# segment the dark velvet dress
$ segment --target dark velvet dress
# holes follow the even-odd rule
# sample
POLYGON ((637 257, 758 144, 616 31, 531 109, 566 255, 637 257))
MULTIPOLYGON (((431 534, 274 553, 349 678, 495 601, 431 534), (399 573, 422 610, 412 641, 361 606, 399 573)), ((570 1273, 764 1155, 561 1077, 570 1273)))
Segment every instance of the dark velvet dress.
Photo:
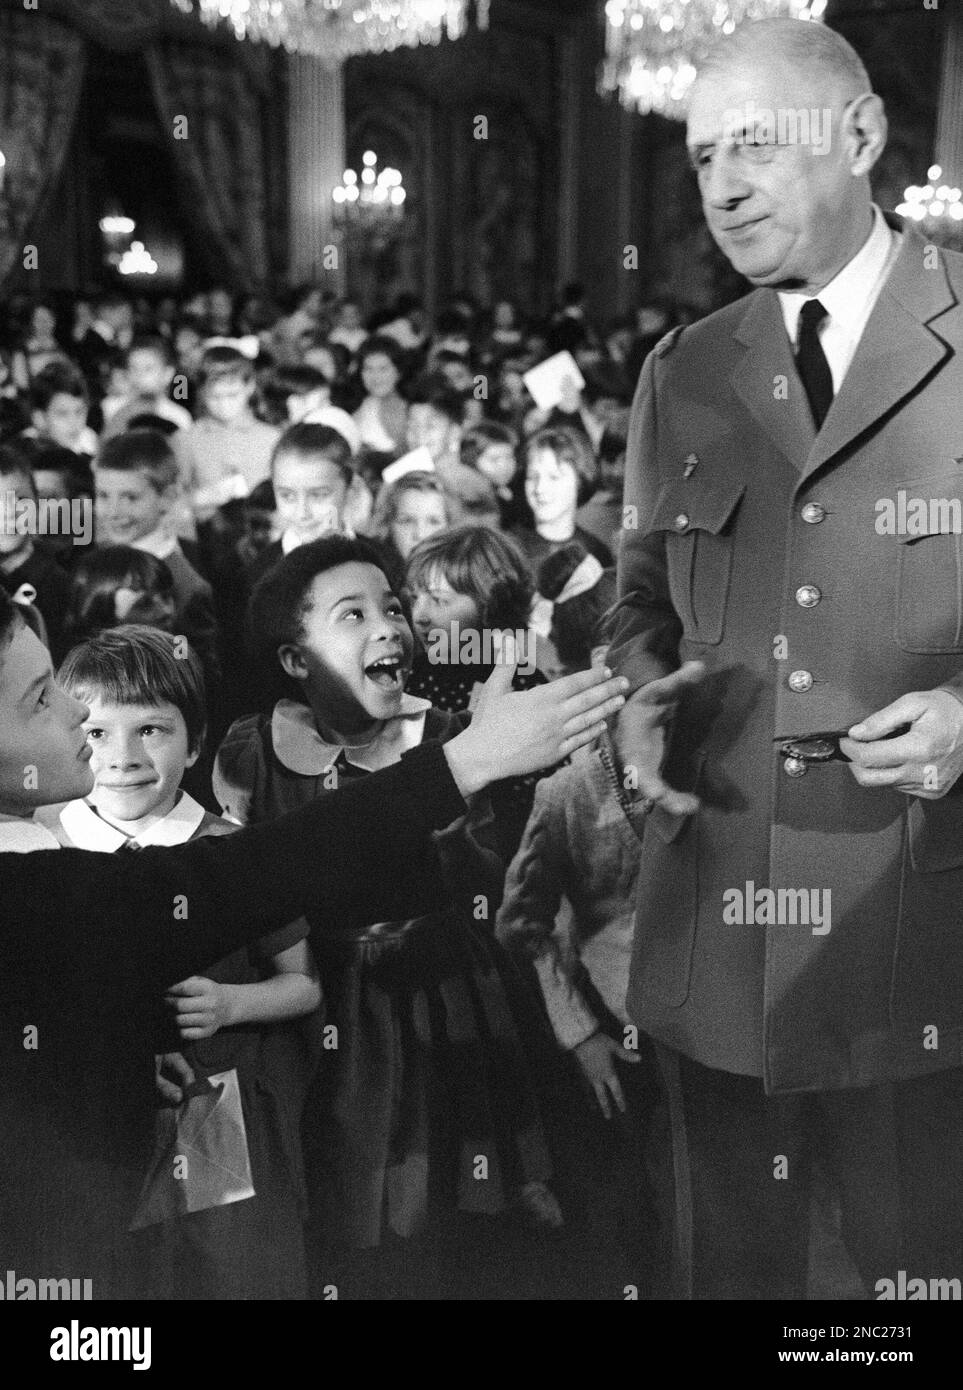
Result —
MULTIPOLYGON (((326 1003, 326 1036, 317 1086, 306 1107, 303 1134, 313 1213, 325 1246, 358 1249, 379 1245, 384 1235, 414 1236, 436 1215, 457 1210, 485 1213, 501 1212, 522 1185, 552 1176, 528 1055, 527 1020, 535 1017, 522 976, 492 934, 505 871, 494 846, 492 810, 480 799, 467 816, 435 836, 439 873, 449 886, 450 910, 406 921, 373 923, 346 914, 340 923, 317 923, 311 939, 319 964, 326 1003)), ((270 719, 258 715, 233 725, 218 755, 219 796, 231 800, 230 786, 242 789, 228 810, 253 822, 274 816, 368 774, 339 757, 327 774, 314 776, 291 770, 275 753, 270 719)), ((425 717, 423 739, 447 740, 461 731, 465 721, 431 709, 425 717)))

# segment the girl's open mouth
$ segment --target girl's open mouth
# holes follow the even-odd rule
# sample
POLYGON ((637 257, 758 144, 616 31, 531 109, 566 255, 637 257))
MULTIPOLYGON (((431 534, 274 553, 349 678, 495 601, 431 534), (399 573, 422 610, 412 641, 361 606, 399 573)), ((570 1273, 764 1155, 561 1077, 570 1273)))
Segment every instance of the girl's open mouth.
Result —
POLYGON ((365 676, 383 690, 390 692, 400 691, 403 687, 404 679, 404 670, 401 656, 391 656, 381 658, 365 668, 365 676))

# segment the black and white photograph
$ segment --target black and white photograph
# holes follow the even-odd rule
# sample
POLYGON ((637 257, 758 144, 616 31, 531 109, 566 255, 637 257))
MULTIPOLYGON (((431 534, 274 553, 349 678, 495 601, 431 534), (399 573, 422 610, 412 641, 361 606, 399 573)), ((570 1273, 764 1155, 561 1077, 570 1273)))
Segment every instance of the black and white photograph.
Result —
POLYGON ((227 1342, 198 1345, 193 1370, 244 1364, 246 1303, 268 1304, 265 1336, 344 1339, 343 1304, 625 1303, 634 1333, 720 1369, 721 1329, 771 1374, 790 1364, 927 1365, 948 1328, 963 1295, 963 0, 0 0, 0 1330, 40 1368, 83 1362, 174 1377, 189 1329, 220 1326, 227 1342))

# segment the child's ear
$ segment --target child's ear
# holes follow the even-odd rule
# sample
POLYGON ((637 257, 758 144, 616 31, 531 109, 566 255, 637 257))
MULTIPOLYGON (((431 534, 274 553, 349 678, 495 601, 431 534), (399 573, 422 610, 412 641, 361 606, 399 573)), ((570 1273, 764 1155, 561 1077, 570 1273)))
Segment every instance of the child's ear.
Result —
POLYGON ((288 644, 278 648, 278 657, 281 667, 288 676, 294 679, 303 680, 307 678, 309 673, 300 648, 293 644, 288 644))
POLYGON ((188 754, 184 764, 185 770, 194 766, 199 757, 203 747, 206 734, 206 728, 202 728, 197 737, 194 749, 188 754))

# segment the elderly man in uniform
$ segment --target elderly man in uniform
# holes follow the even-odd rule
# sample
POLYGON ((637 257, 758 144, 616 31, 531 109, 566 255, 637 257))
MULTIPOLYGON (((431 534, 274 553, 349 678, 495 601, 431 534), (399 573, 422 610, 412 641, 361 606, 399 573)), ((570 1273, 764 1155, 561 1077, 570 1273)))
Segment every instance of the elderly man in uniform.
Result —
POLYGON ((714 50, 694 86, 686 136, 711 234, 755 292, 660 343, 643 366, 628 450, 617 626, 609 661, 637 690, 620 717, 614 744, 621 795, 643 829, 640 901, 627 1007, 656 1042, 671 1127, 677 1269, 682 1297, 789 1298, 806 1295, 809 1200, 814 1163, 833 1175, 843 1237, 871 1299, 887 1290, 883 1280, 963 1277, 963 676, 963 256, 940 251, 872 203, 869 176, 887 138, 884 110, 855 51, 832 30, 800 20, 768 20, 744 25, 714 50))

